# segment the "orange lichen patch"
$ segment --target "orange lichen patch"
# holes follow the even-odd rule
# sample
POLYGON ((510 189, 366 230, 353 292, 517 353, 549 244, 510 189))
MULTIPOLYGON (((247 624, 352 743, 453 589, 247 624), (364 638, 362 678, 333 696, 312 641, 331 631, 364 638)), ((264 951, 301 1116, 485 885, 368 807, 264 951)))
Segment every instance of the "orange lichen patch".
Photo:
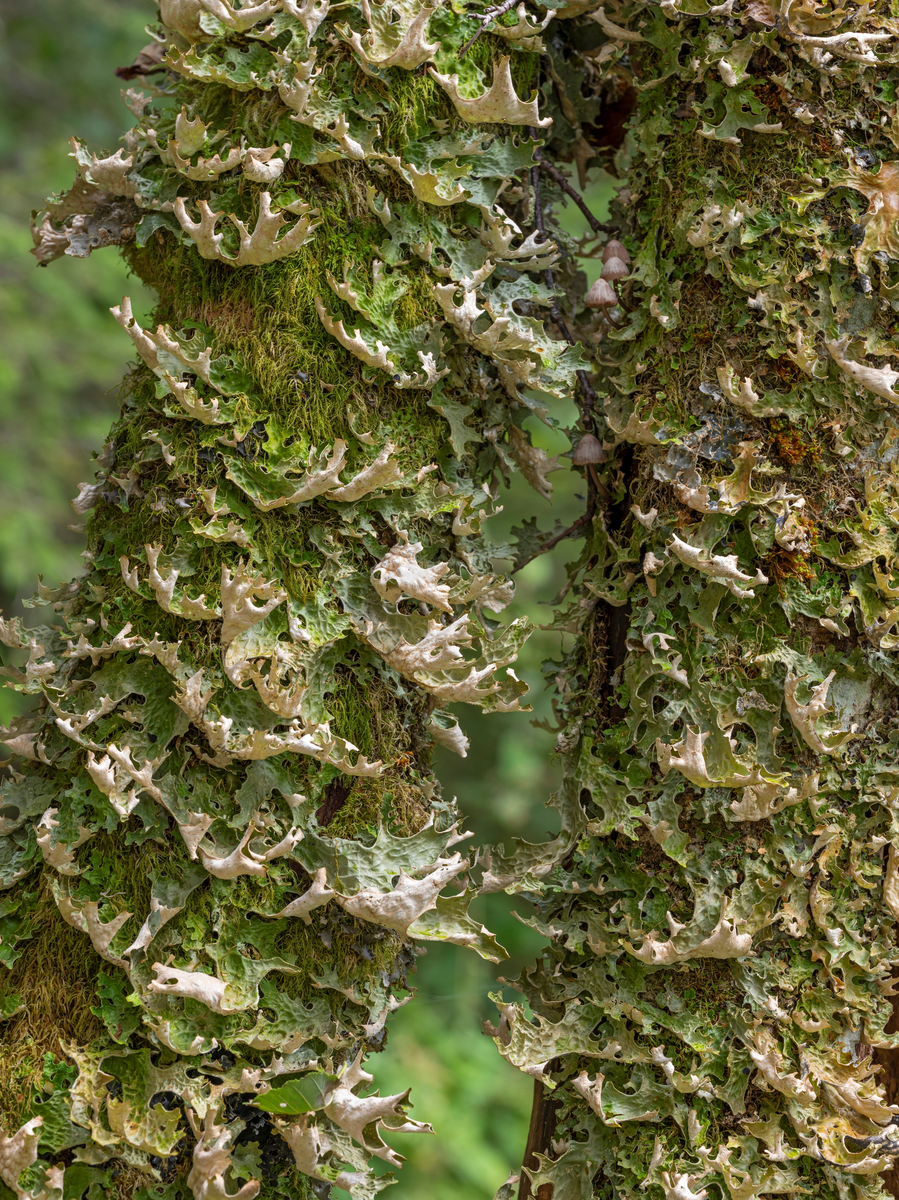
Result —
MULTIPOLYGON (((796 426, 785 416, 777 416, 770 420, 771 441, 768 447, 768 453, 778 458, 792 468, 805 461, 809 465, 817 464, 821 458, 821 445, 815 433, 796 426)), ((772 369, 788 387, 792 372, 798 374, 794 365, 784 358, 779 358, 772 369)))
POLYGON ((775 110, 783 106, 788 97, 788 93, 784 89, 769 81, 756 84, 753 88, 754 93, 770 110, 775 110))
POLYGON ((899 162, 883 162, 876 173, 851 166, 834 177, 833 182, 835 186, 846 186, 863 194, 869 200, 869 209, 860 222, 864 229, 864 236, 861 244, 854 252, 855 261, 860 270, 867 273, 870 258, 878 251, 884 251, 892 258, 899 258, 899 162))
POLYGON ((802 461, 807 452, 807 448, 804 444, 799 434, 794 430, 786 430, 776 434, 774 440, 777 452, 789 464, 794 465, 802 461))
POLYGON ((820 460, 820 449, 815 441, 794 428, 787 427, 774 430, 772 449, 784 462, 791 466, 795 466, 807 459, 814 464, 820 460))

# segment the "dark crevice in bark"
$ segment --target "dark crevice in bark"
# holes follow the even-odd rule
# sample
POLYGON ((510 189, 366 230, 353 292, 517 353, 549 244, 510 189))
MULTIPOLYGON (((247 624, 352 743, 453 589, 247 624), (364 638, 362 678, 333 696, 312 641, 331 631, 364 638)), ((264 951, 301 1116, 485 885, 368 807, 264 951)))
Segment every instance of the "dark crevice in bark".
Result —
POLYGON ((316 811, 316 818, 320 827, 327 827, 343 807, 352 789, 352 777, 339 776, 326 785, 324 789, 322 802, 316 811))
MULTIPOLYGON (((615 675, 624 664, 626 653, 626 644, 631 612, 630 602, 620 606, 607 605, 607 620, 606 671, 603 690, 608 723, 613 724, 624 718, 625 712, 614 699, 615 675)), ((619 532, 630 517, 632 483, 636 476, 637 463, 633 444, 624 444, 620 451, 619 465, 624 489, 622 499, 610 508, 608 514, 607 529, 613 535, 619 532)))
MULTIPOLYGON (((556 1114, 559 1105, 540 1080, 535 1079, 533 1100, 530 1124, 523 1162, 524 1167, 532 1171, 539 1170, 538 1154, 545 1154, 551 1146, 556 1123, 556 1114)), ((533 1192, 530 1177, 523 1170, 519 1185, 518 1200, 552 1200, 553 1190, 552 1184, 542 1184, 533 1192)), ((558 1063, 550 1062, 546 1070, 551 1070, 558 1063)))
POLYGON ((602 124, 598 126, 584 126, 584 135, 589 144, 597 150, 606 151, 603 167, 615 174, 614 165, 611 161, 611 153, 620 148, 626 136, 628 123, 637 104, 638 92, 634 87, 622 85, 615 96, 607 96, 602 108, 602 124))

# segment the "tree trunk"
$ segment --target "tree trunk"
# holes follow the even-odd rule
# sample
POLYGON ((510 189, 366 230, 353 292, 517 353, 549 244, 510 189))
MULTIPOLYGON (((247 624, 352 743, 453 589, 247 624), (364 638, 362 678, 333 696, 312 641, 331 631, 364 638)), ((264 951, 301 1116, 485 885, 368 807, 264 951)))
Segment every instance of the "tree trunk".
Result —
POLYGON ((550 1089, 557 1108, 522 1196, 686 1199, 804 1194, 831 1200, 899 1194, 893 1175, 897 1036, 889 1024, 897 958, 899 733, 896 372, 899 140, 895 100, 897 22, 883 4, 832 13, 811 3, 708 5, 678 1, 658 7, 617 2, 594 13, 606 39, 597 53, 576 42, 566 78, 595 79, 597 68, 637 94, 618 165, 624 185, 613 208, 631 257, 595 382, 608 426, 599 502, 556 626, 581 632, 559 674, 566 781, 557 798, 563 832, 547 847, 521 845, 491 868, 533 894, 550 949, 518 985, 537 1016, 505 1003, 495 1041, 504 1056, 550 1089))
MULTIPOLYGON (((427 1130, 404 1112, 407 1095, 365 1097, 365 1055, 382 1047, 420 941, 451 941, 498 961, 505 953, 467 910, 471 898, 454 805, 442 799, 429 762, 435 740, 464 754, 465 740, 446 703, 513 712, 526 689, 509 669, 528 624, 496 622, 513 589, 493 569, 482 529, 501 475, 518 468, 546 496, 552 462, 531 444, 522 421, 586 382, 587 357, 545 333, 541 317, 555 295, 553 222, 533 210, 527 175, 549 116, 538 104, 541 18, 477 18, 415 4, 334 6, 323 0, 163 0, 153 41, 121 75, 137 124, 114 155, 72 142, 78 178, 34 223, 38 262, 115 245, 159 298, 152 328, 142 329, 126 299, 112 311, 140 357, 123 386, 122 414, 74 506, 87 517, 86 576, 35 599, 51 611, 43 628, 3 622, 3 641, 30 656, 6 677, 38 706, 5 735, 18 771, 3 787, 3 1013, 1 1180, 10 1193, 34 1199, 327 1196, 332 1184, 365 1199, 390 1180, 371 1171, 371 1158, 401 1163, 380 1132, 427 1130)), ((570 255, 558 278, 574 283, 570 255)))

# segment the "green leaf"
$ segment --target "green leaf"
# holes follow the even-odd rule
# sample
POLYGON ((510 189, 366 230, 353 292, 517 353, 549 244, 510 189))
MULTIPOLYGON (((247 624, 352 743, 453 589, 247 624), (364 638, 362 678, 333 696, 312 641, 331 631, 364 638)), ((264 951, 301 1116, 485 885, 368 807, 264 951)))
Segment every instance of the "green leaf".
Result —
POLYGON ((324 1094, 337 1081, 336 1077, 325 1073, 313 1072, 269 1091, 251 1102, 265 1112, 287 1116, 307 1113, 322 1107, 324 1094))

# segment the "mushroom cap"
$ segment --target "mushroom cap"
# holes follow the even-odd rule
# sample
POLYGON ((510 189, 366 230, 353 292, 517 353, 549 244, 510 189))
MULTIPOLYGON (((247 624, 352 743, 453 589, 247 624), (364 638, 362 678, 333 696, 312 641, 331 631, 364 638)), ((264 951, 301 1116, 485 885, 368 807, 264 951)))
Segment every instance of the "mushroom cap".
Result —
POLYGON ((585 305, 590 308, 608 309, 617 304, 618 300, 617 294, 611 284, 601 277, 592 284, 585 297, 585 305))
POLYGON ((607 260, 602 268, 601 277, 609 282, 613 283, 628 276, 629 270, 626 264, 620 259, 616 257, 612 257, 607 260))
POLYGON ((607 262, 612 258, 618 258, 626 265, 630 263, 631 257, 623 243, 616 239, 612 239, 605 245, 602 256, 603 263, 607 262))
POLYGON ((578 466, 607 461, 608 455, 601 443, 592 433, 586 433, 580 439, 571 454, 571 460, 574 465, 578 466))

